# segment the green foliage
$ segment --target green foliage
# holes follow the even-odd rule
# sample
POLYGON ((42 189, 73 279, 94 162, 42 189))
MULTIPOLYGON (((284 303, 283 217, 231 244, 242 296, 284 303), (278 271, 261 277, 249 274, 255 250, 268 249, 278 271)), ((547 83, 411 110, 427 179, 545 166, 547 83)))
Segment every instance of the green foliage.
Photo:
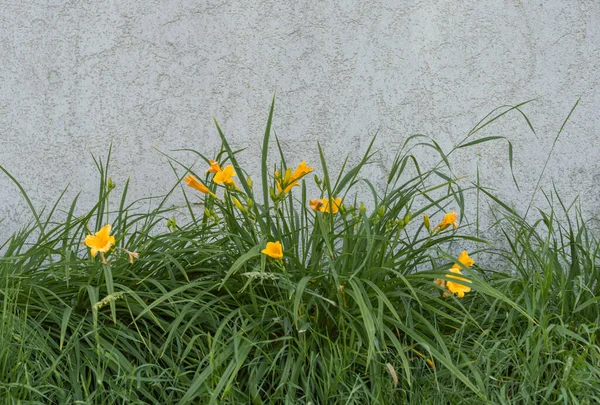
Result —
MULTIPOLYGON (((186 221, 175 221, 182 212, 167 205, 169 196, 180 189, 181 179, 193 169, 171 158, 178 182, 151 212, 142 212, 127 200, 128 182, 119 188, 108 176, 108 161, 95 160, 100 174, 98 204, 81 215, 76 198, 65 212, 59 211, 60 198, 47 214, 36 212, 16 178, 36 220, 8 240, 0 261, 0 396, 6 403, 165 404, 210 403, 220 404, 453 403, 592 403, 600 401, 600 310, 600 244, 581 217, 559 201, 562 216, 540 210, 540 219, 531 224, 481 186, 476 189, 496 205, 497 227, 506 237, 505 248, 493 248, 473 236, 449 229, 433 232, 421 222, 424 213, 439 221, 450 202, 464 210, 464 190, 452 175, 447 156, 435 141, 412 136, 395 158, 383 193, 359 174, 375 152, 371 143, 356 167, 343 167, 334 177, 321 149, 317 183, 305 174, 289 192, 279 192, 267 155, 271 147, 272 103, 262 149, 260 185, 253 184, 243 167, 243 154, 231 148, 217 124, 224 147, 215 158, 222 166, 232 164, 241 187, 216 185, 211 175, 199 176, 218 199, 184 188, 186 221), (471 241, 484 246, 484 253, 497 255, 510 265, 502 271, 477 262, 473 269, 461 268, 473 290, 462 299, 445 295, 433 280, 452 281, 447 270, 456 262, 449 244, 464 246, 471 241), (83 239, 110 222, 117 244, 106 255, 107 264, 90 257, 83 239), (440 154, 440 164, 425 171, 410 153, 415 144, 426 145, 440 154), (342 199, 338 212, 313 211, 307 201, 342 199), (261 253, 267 242, 282 242, 285 257, 279 261, 261 253), (371 195, 357 194, 357 184, 365 184, 371 195), (201 195, 203 209, 192 203, 201 195)), ((478 124, 455 150, 497 139, 493 137, 471 138, 487 125, 511 111, 518 111, 532 128, 520 105, 497 111, 478 124)), ((279 146, 278 173, 286 173, 286 160, 279 146)), ((509 158, 512 168, 512 146, 509 141, 509 158)), ((208 165, 208 157, 194 151, 208 165)))

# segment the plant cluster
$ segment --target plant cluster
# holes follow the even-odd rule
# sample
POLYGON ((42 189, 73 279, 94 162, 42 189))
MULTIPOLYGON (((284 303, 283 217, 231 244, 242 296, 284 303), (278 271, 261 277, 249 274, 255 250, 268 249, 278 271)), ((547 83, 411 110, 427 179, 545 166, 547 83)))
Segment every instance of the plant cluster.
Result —
MULTIPOLYGON (((337 176, 332 176, 321 148, 318 169, 304 161, 289 167, 278 141, 279 162, 272 168, 267 157, 271 140, 272 104, 263 142, 260 181, 255 183, 241 165, 243 153, 233 150, 217 124, 223 147, 212 159, 191 150, 204 163, 200 172, 170 157, 178 182, 151 212, 141 212, 127 200, 128 181, 122 185, 120 198, 113 200, 118 187, 108 176, 108 161, 95 160, 101 177, 97 205, 81 215, 76 198, 58 221, 60 198, 45 216, 33 209, 34 222, 9 238, 0 261, 0 396, 6 403, 167 404, 240 404, 495 403, 508 404, 573 403, 590 404, 600 401, 600 310, 600 244, 579 213, 559 200, 562 213, 540 211, 540 220, 530 222, 477 183, 461 188, 437 142, 418 136, 409 138, 394 160, 382 192, 360 173, 374 155, 372 142, 358 164, 350 168, 345 160, 337 176), (505 245, 492 245, 474 235, 462 215, 468 190, 491 201, 496 228, 506 238, 505 245), (439 151, 441 164, 424 171, 411 153, 410 141, 439 151), (183 209, 168 207, 168 196, 181 189, 187 203, 183 209), (493 269, 478 257, 501 257, 506 267, 493 269), (359 183, 372 190, 369 196, 355 192, 359 183), (430 216, 440 222, 432 228, 430 216)), ((502 110, 476 125, 457 149, 496 139, 492 137, 472 139, 481 129, 509 112, 521 113, 520 105, 502 110)))

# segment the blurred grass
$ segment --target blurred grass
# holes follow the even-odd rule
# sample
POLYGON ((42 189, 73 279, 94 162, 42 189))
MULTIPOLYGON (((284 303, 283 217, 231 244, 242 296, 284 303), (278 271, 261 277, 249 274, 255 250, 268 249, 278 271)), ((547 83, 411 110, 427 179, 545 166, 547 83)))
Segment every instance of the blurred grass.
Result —
MULTIPOLYGON (((7 403, 156 404, 216 403, 254 404, 477 403, 524 404, 600 402, 599 243, 574 204, 567 206, 555 193, 548 197, 550 209, 538 211, 540 220, 527 220, 479 184, 471 187, 494 207, 494 227, 506 237, 504 245, 491 245, 478 238, 450 229, 432 234, 421 220, 426 213, 437 222, 450 202, 465 211, 465 190, 453 175, 447 157, 455 150, 499 139, 491 136, 474 139, 485 126, 509 113, 519 113, 533 132, 533 127, 519 105, 498 109, 479 123, 454 150, 446 154, 434 140, 421 136, 409 137, 393 161, 383 195, 360 172, 374 154, 371 142, 359 164, 332 175, 320 147, 320 168, 315 168, 320 195, 309 195, 313 173, 304 177, 290 193, 277 195, 269 157, 274 101, 271 107, 262 150, 260 184, 252 184, 243 168, 243 152, 233 150, 216 124, 224 145, 216 160, 234 166, 241 188, 227 188, 211 183, 211 175, 196 174, 219 198, 202 195, 204 210, 193 204, 199 193, 183 187, 189 221, 178 226, 172 219, 176 211, 167 202, 191 168, 171 157, 171 166, 179 181, 152 211, 141 212, 127 197, 128 183, 116 188, 109 177, 109 159, 94 159, 99 172, 98 204, 83 214, 74 199, 64 220, 54 220, 54 213, 61 209, 61 199, 46 213, 37 213, 16 178, 3 169, 22 190, 35 220, 10 238, 1 257, 0 396, 7 403), (443 296, 434 279, 450 280, 447 272, 458 254, 449 247, 474 245, 484 254, 501 258, 506 268, 490 268, 483 262, 462 270, 474 289, 462 299, 443 296), (107 223, 111 223, 118 245, 107 254, 108 265, 90 257, 81 241, 107 223), (309 198, 343 199, 343 205, 337 215, 312 211, 308 205, 309 198), (415 146, 429 147, 440 155, 440 163, 432 168, 421 168, 411 152, 415 146), (267 241, 280 241, 284 248, 284 261, 273 260, 260 253, 267 241), (362 208, 353 190, 360 182, 371 190, 372 209, 362 208), (123 248, 141 254, 131 265, 123 248)), ((283 174, 288 163, 280 146, 276 168, 283 174)), ((512 144, 508 141, 508 158, 512 169, 512 144)), ((210 158, 194 151, 207 165, 210 158)))

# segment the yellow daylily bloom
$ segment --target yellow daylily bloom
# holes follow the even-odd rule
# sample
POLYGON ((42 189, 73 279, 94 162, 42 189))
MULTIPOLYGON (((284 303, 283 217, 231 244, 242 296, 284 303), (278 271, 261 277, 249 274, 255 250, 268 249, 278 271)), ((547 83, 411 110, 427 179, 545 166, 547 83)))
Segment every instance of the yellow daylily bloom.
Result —
POLYGON ((206 173, 215 173, 215 174, 222 170, 219 164, 219 163, 214 160, 210 160, 209 163, 210 167, 206 170, 206 173))
POLYGON ((309 202, 309 204, 312 210, 316 212, 316 211, 320 211, 320 210, 323 205, 323 204, 320 199, 311 199, 309 202))
POLYGON ((280 260, 283 258, 283 251, 282 244, 278 241, 276 242, 269 242, 266 244, 266 248, 261 251, 261 253, 265 254, 275 259, 280 260))
MULTIPOLYGON (((459 298, 463 298, 465 292, 470 292, 471 288, 461 283, 451 281, 447 281, 446 286, 451 293, 457 294, 459 298)), ((446 276, 460 281, 464 283, 471 283, 471 281, 462 277, 451 275, 446 276)), ((460 269, 454 267, 449 270, 453 273, 462 274, 460 269)))
POLYGON ((279 176, 279 172, 275 172, 275 178, 278 194, 283 192, 287 194, 292 188, 298 185, 297 181, 293 179, 291 168, 287 168, 283 177, 279 176))
POLYGON ((434 280, 434 284, 435 284, 443 288, 445 287, 445 281, 443 279, 439 279, 439 278, 434 280))
POLYGON ((85 245, 91 248, 90 252, 93 258, 98 252, 102 253, 106 253, 110 250, 111 246, 115 245, 115 237, 110 235, 111 229, 111 224, 106 225, 97 232, 96 232, 94 236, 90 235, 86 236, 84 241, 85 245))
POLYGON ((435 232, 437 230, 441 231, 447 228, 448 226, 453 225, 454 229, 458 229, 458 215, 457 213, 453 211, 454 212, 447 213, 442 221, 434 228, 433 228, 432 232, 435 232))
MULTIPOLYGON (((458 258, 458 261, 462 264, 467 267, 471 267, 474 263, 473 259, 469 257, 467 251, 462 251, 458 258)), ((461 267, 456 264, 452 266, 461 269, 459 268, 461 267)))
POLYGON ((203 184, 194 176, 190 174, 188 174, 184 179, 189 187, 193 188, 205 194, 208 194, 216 198, 216 195, 213 193, 203 184))
POLYGON ((297 168, 292 172, 291 168, 287 168, 283 177, 282 178, 276 170, 275 175, 275 179, 277 187, 278 193, 288 193, 293 187, 298 186, 298 181, 304 176, 309 173, 313 171, 312 167, 307 166, 306 162, 304 160, 298 164, 297 168))
POLYGON ((330 213, 331 214, 335 214, 338 212, 341 205, 341 198, 333 198, 333 197, 329 200, 325 198, 321 200, 322 205, 319 210, 322 212, 330 213))
MULTIPOLYGON (((459 283, 452 281, 447 281, 446 286, 451 293, 457 294, 459 298, 464 297, 464 292, 470 292, 471 288, 464 284, 465 283, 471 283, 471 281, 465 278, 452 275, 448 275, 447 277, 463 282, 463 283, 459 283)), ((469 257, 467 252, 463 251, 458 257, 458 261, 462 264, 467 267, 471 267, 474 263, 473 259, 469 257)), ((454 264, 450 270, 450 272, 458 274, 462 274, 459 264, 454 264)))
POLYGON ((228 165, 228 166, 221 170, 216 173, 213 179, 214 182, 218 184, 223 184, 235 186, 235 182, 232 177, 237 175, 232 165, 228 165))
POLYGON ((303 160, 297 167, 292 176, 294 180, 298 180, 300 178, 313 171, 312 167, 307 166, 306 162, 303 160))

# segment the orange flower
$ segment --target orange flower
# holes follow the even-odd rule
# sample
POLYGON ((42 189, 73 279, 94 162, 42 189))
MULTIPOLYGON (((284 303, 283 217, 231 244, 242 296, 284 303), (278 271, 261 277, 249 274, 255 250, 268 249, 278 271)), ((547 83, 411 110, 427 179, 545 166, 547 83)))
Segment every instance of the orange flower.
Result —
POLYGON ((190 174, 188 174, 184 179, 189 187, 193 188, 205 194, 208 194, 216 198, 216 195, 213 193, 203 184, 194 176, 190 174))
MULTIPOLYGON (((459 298, 463 298, 465 292, 470 292, 471 288, 463 284, 451 281, 447 281, 446 286, 451 293, 457 294, 459 298)), ((460 281, 464 283, 471 283, 471 281, 462 277, 451 275, 446 276, 460 281)), ((453 273, 462 274, 459 268, 452 267, 449 271, 453 273)))
POLYGON ((107 252, 110 250, 111 246, 115 245, 115 237, 110 235, 111 229, 111 224, 106 225, 97 232, 96 232, 94 236, 90 235, 86 236, 84 241, 85 245, 91 248, 90 253, 94 258, 99 251, 102 254, 107 252))
MULTIPOLYGON (((467 267, 471 267, 474 263, 474 260, 467 255, 469 254, 465 251, 462 251, 458 258, 458 261, 462 264, 467 267)), ((461 267, 454 263, 453 267, 457 268, 461 269, 459 268, 461 267)))
POLYGON ((316 212, 316 211, 320 211, 323 204, 320 199, 311 199, 309 202, 311 209, 316 212))
POLYGON ((276 242, 269 242, 266 244, 266 248, 261 251, 262 253, 267 255, 275 259, 280 260, 283 258, 283 251, 282 244, 278 241, 276 242))
MULTIPOLYGON (((451 293, 457 294, 459 298, 464 297, 464 292, 470 292, 471 288, 464 284, 451 281, 447 281, 446 286, 451 293)), ((473 259, 469 257, 467 252, 463 251, 458 257, 458 261, 462 264, 467 267, 471 267, 474 263, 473 259)), ((449 278, 455 279, 464 283, 471 283, 471 281, 462 277, 452 275, 448 275, 449 278)), ((462 274, 460 269, 460 265, 454 264, 450 270, 450 272, 458 274, 462 274)))
POLYGON ((275 179, 278 193, 283 193, 281 192, 287 193, 294 187, 298 185, 297 181, 293 179, 291 168, 287 168, 283 177, 282 178, 276 170, 275 175, 275 179))
POLYGON ((457 213, 453 211, 454 212, 447 213, 442 221, 434 228, 433 228, 432 232, 435 232, 437 230, 441 231, 447 228, 448 226, 453 225, 454 229, 457 229, 458 225, 458 215, 457 213))
POLYGON ((278 193, 288 193, 293 187, 298 186, 298 181, 304 176, 309 173, 313 171, 312 167, 307 166, 306 162, 303 160, 292 173, 291 168, 287 168, 283 177, 282 178, 276 170, 275 175, 275 179, 277 187, 278 193))
POLYGON ((210 166, 206 171, 206 173, 215 173, 215 174, 222 170, 219 164, 219 163, 214 160, 210 160, 209 162, 210 166))
POLYGON ((222 170, 217 172, 214 177, 213 180, 215 183, 220 184, 225 183, 223 184, 235 186, 235 183, 232 177, 237 175, 232 165, 229 165, 222 170))
POLYGON ((434 280, 434 284, 435 284, 443 288, 445 287, 445 281, 441 279, 440 280, 439 278, 434 280))
POLYGON ((297 180, 309 173, 313 171, 312 167, 307 166, 306 162, 303 160, 297 167, 292 176, 294 180, 297 180))
POLYGON ((319 210, 322 212, 330 213, 331 214, 335 214, 338 212, 341 205, 341 198, 336 198, 334 199, 333 197, 329 200, 325 198, 321 200, 322 205, 319 210))

